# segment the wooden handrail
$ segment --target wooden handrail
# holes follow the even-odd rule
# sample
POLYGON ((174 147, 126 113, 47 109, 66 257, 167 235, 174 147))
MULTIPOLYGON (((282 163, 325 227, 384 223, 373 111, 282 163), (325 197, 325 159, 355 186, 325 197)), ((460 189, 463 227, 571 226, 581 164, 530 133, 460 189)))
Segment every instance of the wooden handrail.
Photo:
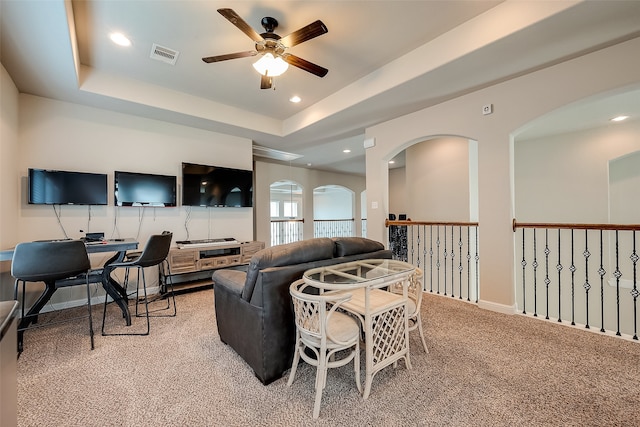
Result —
POLYGON ((273 220, 273 219, 269 222, 273 223, 277 223, 294 222, 300 222, 304 223, 304 219, 281 219, 273 220))
POLYGON ((385 226, 387 227, 391 225, 403 226, 420 225, 425 225, 448 226, 477 226, 480 224, 477 222, 455 222, 433 221, 424 221, 402 220, 390 220, 386 219, 385 222, 385 226))
POLYGON ((353 218, 347 219, 323 219, 325 220, 314 219, 314 222, 338 222, 351 221, 355 221, 355 219, 353 218))
POLYGON ((640 224, 588 224, 566 223, 531 223, 517 222, 515 218, 513 220, 513 231, 515 232, 517 228, 537 228, 560 229, 578 229, 583 230, 587 229, 592 230, 627 230, 640 231, 640 224))

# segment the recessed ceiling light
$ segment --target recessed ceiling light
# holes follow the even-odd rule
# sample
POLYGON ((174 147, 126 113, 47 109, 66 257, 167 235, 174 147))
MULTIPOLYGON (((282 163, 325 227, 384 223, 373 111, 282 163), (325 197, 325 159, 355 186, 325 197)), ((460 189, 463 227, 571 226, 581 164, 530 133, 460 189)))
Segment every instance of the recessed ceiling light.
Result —
POLYGON ((108 37, 115 43, 121 46, 129 46, 131 45, 131 41, 125 36, 121 33, 113 33, 108 37))
POLYGON ((387 163, 392 164, 396 163, 395 162, 394 160, 391 160, 387 163))
POLYGON ((307 163, 307 165, 308 167, 312 166, 312 163, 307 163))
POLYGON ((343 153, 349 153, 352 151, 350 149, 347 149, 343 150, 343 153))
POLYGON ((615 122, 619 122, 624 120, 630 117, 628 116, 620 115, 622 116, 618 116, 611 119, 611 121, 615 122))
POLYGON ((295 95, 296 96, 292 96, 289 100, 293 103, 297 103, 301 102, 301 98, 299 96, 295 95))

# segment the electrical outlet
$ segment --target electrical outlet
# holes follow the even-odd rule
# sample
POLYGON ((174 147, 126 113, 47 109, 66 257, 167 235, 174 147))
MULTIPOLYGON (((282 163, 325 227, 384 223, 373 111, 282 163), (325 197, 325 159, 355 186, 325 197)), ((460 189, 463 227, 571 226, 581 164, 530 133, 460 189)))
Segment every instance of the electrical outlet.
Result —
POLYGON ((493 108, 492 104, 487 104, 482 107, 482 114, 485 115, 491 114, 493 112, 493 108))

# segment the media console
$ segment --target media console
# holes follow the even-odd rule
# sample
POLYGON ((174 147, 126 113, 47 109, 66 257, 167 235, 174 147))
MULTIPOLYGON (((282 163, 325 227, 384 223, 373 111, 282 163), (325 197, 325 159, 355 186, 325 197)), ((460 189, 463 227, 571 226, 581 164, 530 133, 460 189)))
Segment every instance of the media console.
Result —
POLYGON ((167 279, 173 281, 174 287, 184 284, 189 287, 209 287, 211 283, 211 270, 248 264, 254 254, 265 247, 264 242, 250 241, 248 242, 231 242, 227 243, 213 242, 209 245, 201 243, 191 246, 187 244, 180 247, 171 249, 167 258, 169 270, 164 263, 161 272, 161 291, 164 291, 167 279), (195 282, 194 276, 201 276, 200 280, 195 282))

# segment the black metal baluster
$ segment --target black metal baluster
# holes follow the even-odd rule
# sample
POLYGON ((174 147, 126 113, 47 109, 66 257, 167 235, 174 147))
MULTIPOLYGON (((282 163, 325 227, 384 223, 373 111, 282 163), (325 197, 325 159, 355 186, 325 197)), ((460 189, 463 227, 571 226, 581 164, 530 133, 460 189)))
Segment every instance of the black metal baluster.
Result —
POLYGON ((537 245, 536 230, 534 227, 533 232, 533 245, 534 259, 532 264, 534 273, 534 312, 533 316, 537 318, 537 269, 538 265, 537 258, 537 245))
POLYGON ((605 332, 604 323, 604 277, 606 273, 603 267, 603 230, 600 230, 600 267, 598 273, 600 276, 600 282, 601 286, 600 291, 601 316, 601 327, 600 332, 605 332))
POLYGON ((443 268, 444 274, 444 293, 445 297, 447 294, 447 241, 446 232, 447 230, 446 226, 443 226, 444 234, 444 250, 443 254, 444 260, 444 270, 443 268))
POLYGON ((430 258, 430 292, 433 292, 433 225, 430 225, 430 248, 429 252, 430 258))
POLYGON ((471 257, 470 252, 470 226, 467 226, 467 279, 467 301, 470 301, 470 261, 471 257))
POLYGON ((437 226, 437 231, 436 250, 436 254, 437 260, 436 258, 437 276, 437 294, 440 294, 440 241, 440 226, 437 226))
POLYGON ((475 274, 476 272, 475 283, 475 296, 476 294, 475 302, 478 303, 479 299, 479 250, 478 245, 479 231, 479 227, 475 226, 476 235, 475 244, 475 251, 476 269, 475 274))
POLYGON ((561 261, 561 229, 558 229, 558 262, 556 267, 558 272, 558 322, 562 322, 561 317, 561 272, 563 268, 561 261))
POLYGON ((620 326, 620 278, 622 274, 619 269, 619 234, 617 229, 615 232, 615 256, 616 268, 614 272, 614 276, 616 279, 616 322, 617 326, 616 335, 621 337, 620 326))
POLYGON ((455 286, 454 279, 455 281, 454 268, 454 260, 455 256, 454 245, 454 227, 452 224, 451 229, 451 298, 455 298, 454 292, 455 286))
POLYGON ((639 257, 636 251, 636 232, 634 229, 633 234, 633 251, 630 257, 632 261, 633 265, 633 288, 631 294, 633 298, 634 311, 634 332, 633 339, 638 341, 637 328, 637 299, 640 294, 637 285, 637 264, 639 257))
POLYGON ((459 299, 462 299, 462 275, 463 271, 462 260, 462 228, 463 227, 459 226, 459 239, 458 243, 459 247, 459 268, 458 266, 459 272, 459 299))
POLYGON ((548 244, 548 230, 549 229, 545 228, 545 247, 544 251, 545 257, 545 277, 544 281, 545 285, 546 307, 546 314, 545 319, 549 321, 549 287, 550 283, 549 272, 549 256, 550 252, 548 244))
POLYGON ((571 275, 571 325, 575 325, 575 275, 576 267, 574 261, 574 231, 575 230, 571 229, 571 263, 570 267, 571 275))
MULTIPOLYGON (((417 228, 416 250, 417 254, 416 259, 416 264, 419 269, 420 267, 420 245, 421 241, 420 230, 419 226, 412 226, 412 236, 413 234, 413 228, 417 228)), ((412 260, 413 258, 413 248, 412 250, 412 260)))
POLYGON ((523 304, 523 314, 526 314, 526 285, 525 287, 526 281, 526 267, 527 263, 525 257, 525 240, 526 232, 525 234, 526 229, 522 227, 522 259, 521 263, 522 269, 522 282, 523 304))
MULTIPOLYGON (((426 225, 423 225, 423 234, 425 241, 423 247, 423 263, 425 270, 426 268, 426 256, 427 252, 426 245, 426 225)), ((423 281, 422 288, 423 291, 426 291, 426 270, 423 274, 422 281, 423 281)))
POLYGON ((413 264, 414 262, 414 243, 413 245, 414 239, 414 227, 412 226, 410 227, 411 231, 411 262, 409 263, 413 264))
POLYGON ((590 328, 589 323, 589 291, 591 286, 589 283, 588 277, 589 275, 588 262, 590 254, 588 250, 588 230, 585 230, 585 251, 582 253, 585 258, 585 282, 583 286, 586 292, 586 323, 585 328, 588 329, 590 328))

